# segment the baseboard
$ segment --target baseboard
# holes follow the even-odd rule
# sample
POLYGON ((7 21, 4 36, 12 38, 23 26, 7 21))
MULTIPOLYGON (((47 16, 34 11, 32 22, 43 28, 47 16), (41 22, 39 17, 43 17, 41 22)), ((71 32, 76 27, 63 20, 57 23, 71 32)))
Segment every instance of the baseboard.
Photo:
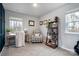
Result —
POLYGON ((63 47, 59 47, 61 48, 74 53, 76 52, 72 49, 70 49, 63 47))

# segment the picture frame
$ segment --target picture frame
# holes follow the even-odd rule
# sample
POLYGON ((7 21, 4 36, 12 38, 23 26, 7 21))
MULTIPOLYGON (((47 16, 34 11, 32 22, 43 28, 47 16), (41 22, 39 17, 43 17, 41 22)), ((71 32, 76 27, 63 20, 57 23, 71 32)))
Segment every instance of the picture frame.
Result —
POLYGON ((35 25, 35 21, 31 20, 29 20, 29 26, 34 26, 35 25))
POLYGON ((44 19, 43 24, 46 25, 48 21, 46 19, 45 21, 44 19))
POLYGON ((43 25, 43 21, 40 21, 39 24, 42 25, 43 25))

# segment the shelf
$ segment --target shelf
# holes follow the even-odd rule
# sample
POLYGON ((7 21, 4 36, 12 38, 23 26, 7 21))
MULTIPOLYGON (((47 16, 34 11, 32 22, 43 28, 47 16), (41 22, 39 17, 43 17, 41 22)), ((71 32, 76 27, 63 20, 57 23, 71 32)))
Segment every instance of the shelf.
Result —
POLYGON ((47 31, 46 45, 52 47, 52 48, 56 48, 58 46, 58 21, 57 21, 58 19, 57 17, 55 18, 56 21, 50 22, 50 23, 48 23, 48 31, 47 31), (51 38, 48 38, 48 33, 51 36, 51 38), (57 21, 57 22, 56 22, 57 21), (54 44, 53 44, 54 43, 54 44))
POLYGON ((58 46, 55 44, 45 44, 48 46, 54 49, 58 46))
POLYGON ((51 29, 58 29, 58 27, 48 27, 51 29))

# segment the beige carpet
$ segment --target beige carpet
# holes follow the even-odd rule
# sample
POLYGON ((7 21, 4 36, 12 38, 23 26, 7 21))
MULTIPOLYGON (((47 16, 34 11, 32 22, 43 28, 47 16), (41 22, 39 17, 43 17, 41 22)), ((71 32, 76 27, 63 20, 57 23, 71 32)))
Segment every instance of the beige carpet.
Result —
POLYGON ((77 54, 70 52, 69 52, 63 49, 59 48, 53 49, 49 47, 44 44, 40 43, 26 43, 26 46, 25 47, 17 48, 14 46, 10 46, 10 47, 5 49, 5 51, 3 51, 2 56, 75 56, 77 54))

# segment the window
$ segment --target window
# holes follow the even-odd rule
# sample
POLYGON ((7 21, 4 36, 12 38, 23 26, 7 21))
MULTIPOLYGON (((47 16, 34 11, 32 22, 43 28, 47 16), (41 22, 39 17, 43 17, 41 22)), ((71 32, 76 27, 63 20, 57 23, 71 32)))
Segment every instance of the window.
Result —
POLYGON ((22 30, 23 29, 23 25, 22 20, 23 19, 12 17, 9 18, 9 23, 10 29, 12 29, 14 31, 18 30, 22 30))
POLYGON ((72 13, 66 14, 66 18, 65 22, 66 22, 65 26, 65 30, 66 32, 79 33, 79 11, 77 11, 72 13))

